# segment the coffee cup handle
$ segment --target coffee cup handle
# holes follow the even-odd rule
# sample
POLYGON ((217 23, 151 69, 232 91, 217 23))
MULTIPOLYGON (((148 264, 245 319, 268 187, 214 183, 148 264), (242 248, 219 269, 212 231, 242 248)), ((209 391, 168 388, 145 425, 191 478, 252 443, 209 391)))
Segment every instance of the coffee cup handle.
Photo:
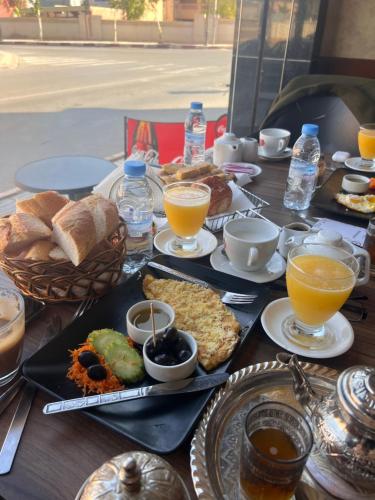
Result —
POLYGON ((287 139, 285 138, 281 138, 279 141, 279 147, 278 152, 280 152, 284 150, 286 146, 287 142, 287 139))
POLYGON ((259 253, 257 248, 253 247, 251 247, 249 251, 247 263, 247 266, 251 266, 255 263, 258 258, 259 253))
POLYGON ((357 278, 356 284, 357 286, 364 285, 369 282, 370 274, 370 269, 371 261, 369 253, 363 249, 358 247, 354 247, 354 255, 357 259, 359 263, 360 269, 363 275, 361 278, 357 278))

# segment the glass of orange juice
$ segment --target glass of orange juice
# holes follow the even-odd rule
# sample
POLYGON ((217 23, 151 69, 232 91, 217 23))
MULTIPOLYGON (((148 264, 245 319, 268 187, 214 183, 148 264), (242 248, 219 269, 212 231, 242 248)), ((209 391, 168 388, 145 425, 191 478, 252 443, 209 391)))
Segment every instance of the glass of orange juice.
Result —
POLYGON ((164 188, 164 209, 169 223, 176 237, 171 243, 171 251, 177 255, 194 253, 199 250, 197 239, 197 235, 201 228, 207 215, 210 201, 211 191, 209 186, 201 183, 189 181, 172 183, 164 188))
POLYGON ((361 157, 365 162, 371 161, 375 166, 375 124, 365 124, 360 126, 360 129, 358 133, 358 144, 361 157))
POLYGON ((340 309, 349 296, 355 284, 359 269, 358 261, 353 255, 340 248, 319 244, 302 244, 291 249, 288 255, 286 278, 288 294, 294 314, 286 318, 282 325, 283 332, 291 342, 312 349, 320 349, 328 346, 332 343, 334 336, 325 323, 340 309))

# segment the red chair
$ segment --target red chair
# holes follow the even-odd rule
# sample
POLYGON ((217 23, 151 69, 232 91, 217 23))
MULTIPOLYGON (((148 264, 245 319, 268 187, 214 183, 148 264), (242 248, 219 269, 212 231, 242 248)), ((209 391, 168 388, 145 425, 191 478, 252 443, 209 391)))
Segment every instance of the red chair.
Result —
MULTIPOLYGON (((155 162, 162 164, 177 161, 183 161, 184 137, 184 122, 154 122, 124 117, 124 147, 125 155, 129 156, 138 152, 146 153, 150 153, 149 157, 155 162)), ((215 121, 207 121, 206 144, 206 149, 212 147, 215 138, 220 136, 225 132, 227 123, 227 115, 223 114, 215 121)))

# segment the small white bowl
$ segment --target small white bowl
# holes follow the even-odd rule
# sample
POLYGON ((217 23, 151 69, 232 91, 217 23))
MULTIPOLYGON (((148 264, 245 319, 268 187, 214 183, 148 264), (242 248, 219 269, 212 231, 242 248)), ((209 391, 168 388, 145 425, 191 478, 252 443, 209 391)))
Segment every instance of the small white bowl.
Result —
POLYGON ((136 314, 142 310, 146 308, 150 308, 150 303, 153 303, 155 309, 159 309, 165 312, 169 316, 170 320, 167 325, 163 327, 156 330, 156 334, 162 332, 167 328, 173 325, 175 318, 175 313, 173 308, 168 304, 164 302, 156 300, 144 300, 133 305, 128 311, 126 317, 127 331, 130 338, 137 343, 143 345, 146 340, 152 332, 151 330, 147 330, 141 329, 134 325, 132 321, 136 314))
POLYGON ((355 174, 348 174, 343 177, 342 182, 342 189, 349 193, 362 194, 368 192, 369 182, 369 178, 361 175, 355 174))
POLYGON ((180 364, 172 366, 166 366, 155 363, 149 358, 146 352, 146 346, 149 341, 152 342, 152 335, 147 339, 143 346, 143 355, 145 370, 150 376, 159 381, 164 382, 179 380, 186 378, 192 374, 196 367, 198 351, 197 344, 194 338, 186 332, 178 330, 178 334, 184 338, 190 347, 192 354, 190 358, 184 362, 180 364))

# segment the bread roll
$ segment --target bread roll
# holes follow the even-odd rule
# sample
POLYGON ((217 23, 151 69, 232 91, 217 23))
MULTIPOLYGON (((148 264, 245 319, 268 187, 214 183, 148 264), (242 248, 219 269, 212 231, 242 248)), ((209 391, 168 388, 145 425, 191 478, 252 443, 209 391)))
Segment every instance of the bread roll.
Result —
POLYGON ((52 241, 48 240, 39 240, 32 244, 32 245, 27 252, 23 258, 38 261, 49 261, 50 259, 49 253, 56 245, 52 241))
POLYGON ((92 195, 77 202, 70 202, 57 213, 52 219, 53 229, 53 239, 62 249, 72 262, 76 266, 80 264, 97 244, 107 237, 115 230, 119 223, 119 218, 116 205, 111 201, 104 198, 99 195, 92 195))
POLYGON ((39 219, 33 215, 22 213, 16 213, 7 218, 1 219, 0 222, 0 252, 15 253, 22 251, 25 247, 38 240, 50 238, 51 234, 51 231, 47 225, 39 219))
POLYGON ((17 201, 16 204, 16 213, 25 213, 33 215, 41 219, 47 225, 52 228, 51 220, 56 213, 68 203, 68 199, 54 191, 48 191, 44 192, 38 193, 29 199, 17 201))
POLYGON ((211 188, 211 196, 209 208, 208 212, 208 216, 211 216, 223 213, 229 210, 232 202, 232 191, 225 181, 217 176, 211 176, 204 179, 198 181, 207 185, 211 188))

